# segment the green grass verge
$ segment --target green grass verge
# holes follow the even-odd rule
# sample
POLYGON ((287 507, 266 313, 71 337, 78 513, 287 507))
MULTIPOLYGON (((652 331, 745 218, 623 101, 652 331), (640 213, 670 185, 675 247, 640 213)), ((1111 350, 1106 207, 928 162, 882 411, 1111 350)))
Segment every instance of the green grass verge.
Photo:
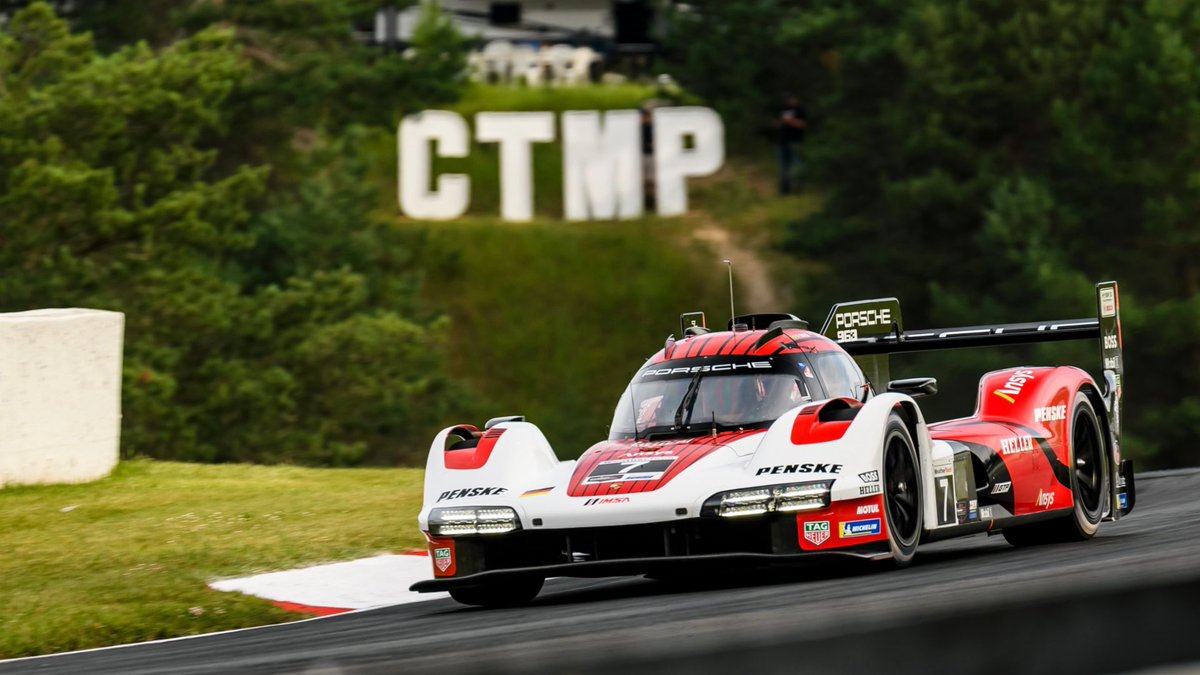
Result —
POLYGON ((420 506, 423 471, 415 469, 315 469, 237 465, 199 465, 138 461, 122 463, 110 478, 88 485, 7 488, 0 493, 0 659, 283 622, 299 618, 266 602, 238 594, 212 591, 205 585, 213 580, 422 547, 423 542, 414 520, 420 506))

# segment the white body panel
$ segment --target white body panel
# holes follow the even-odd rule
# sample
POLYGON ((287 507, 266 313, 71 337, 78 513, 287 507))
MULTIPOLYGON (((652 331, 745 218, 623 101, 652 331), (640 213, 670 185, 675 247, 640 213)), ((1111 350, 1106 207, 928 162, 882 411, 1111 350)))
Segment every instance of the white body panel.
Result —
MULTIPOLYGON (((479 469, 446 469, 444 457, 447 428, 434 439, 427 465, 425 499, 419 518, 420 529, 428 531, 428 518, 432 508, 467 506, 508 506, 516 510, 523 529, 557 529, 654 523, 698 517, 706 499, 726 490, 828 479, 834 479, 831 501, 862 499, 859 474, 874 470, 882 474, 882 443, 889 416, 896 406, 913 400, 902 394, 889 393, 874 397, 863 406, 841 439, 832 442, 796 445, 791 442, 791 432, 799 407, 778 418, 766 432, 741 438, 706 455, 656 490, 612 496, 571 497, 567 493, 576 461, 557 461, 545 438, 533 424, 509 421, 495 426, 505 429, 486 463, 479 469), (525 492, 553 487, 549 492, 523 497, 525 492), (486 494, 470 495, 477 488, 489 489, 486 494)), ((931 455, 928 434, 918 409, 917 434, 922 482, 927 495, 930 490, 931 455)), ((641 442, 643 448, 658 442, 641 442)))

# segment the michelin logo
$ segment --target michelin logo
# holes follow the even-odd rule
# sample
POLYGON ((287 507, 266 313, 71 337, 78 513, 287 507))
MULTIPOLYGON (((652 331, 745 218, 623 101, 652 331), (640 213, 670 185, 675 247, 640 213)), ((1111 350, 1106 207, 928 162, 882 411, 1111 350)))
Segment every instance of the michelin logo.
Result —
POLYGON ((881 533, 881 520, 877 518, 872 519, 840 523, 840 538, 850 538, 877 535, 881 533))

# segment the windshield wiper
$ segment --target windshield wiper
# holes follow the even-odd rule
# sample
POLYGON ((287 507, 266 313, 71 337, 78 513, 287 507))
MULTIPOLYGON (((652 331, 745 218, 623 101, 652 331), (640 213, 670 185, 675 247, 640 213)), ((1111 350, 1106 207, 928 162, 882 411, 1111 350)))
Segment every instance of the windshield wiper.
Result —
POLYGON ((698 386, 702 376, 702 372, 697 372, 693 377, 689 385, 687 390, 682 398, 674 416, 675 428, 683 428, 685 421, 685 412, 687 418, 690 419, 692 408, 698 393, 698 386))

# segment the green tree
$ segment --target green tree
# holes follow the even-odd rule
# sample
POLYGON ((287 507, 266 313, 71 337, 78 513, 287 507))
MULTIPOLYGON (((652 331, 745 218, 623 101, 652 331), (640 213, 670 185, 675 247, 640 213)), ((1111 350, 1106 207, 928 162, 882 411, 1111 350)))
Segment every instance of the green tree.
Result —
MULTIPOLYGON (((1200 206, 1200 2, 1164 0, 1000 0, 900 2, 896 0, 809 0, 780 4, 748 0, 709 6, 689 19, 715 36, 727 16, 777 19, 776 37, 740 43, 721 53, 726 72, 763 74, 773 90, 790 83, 815 110, 816 123, 806 148, 808 168, 824 200, 820 213, 795 223, 788 247, 795 255, 820 262, 820 272, 801 280, 801 290, 815 306, 852 296, 896 295, 904 301, 906 322, 915 327, 1085 315, 1094 311, 1090 282, 1109 277, 1122 281, 1127 356, 1127 451, 1156 465, 1196 463, 1188 441, 1200 426, 1200 308, 1200 230, 1194 225, 1200 206), (802 81, 769 72, 782 47, 802 81)), ((981 363, 996 363, 993 356, 967 353, 938 360, 966 396, 981 363)), ((764 88, 759 76, 715 79, 734 96, 750 96, 764 88)), ((685 83, 703 86, 704 70, 685 68, 679 72, 685 83)), ((1060 358, 1068 352, 1039 350, 1034 356, 1060 358)))
MULTIPOLYGON (((74 35, 46 4, 36 3, 16 14, 0 35, 0 311, 45 306, 99 306, 127 313, 122 450, 127 454, 210 461, 291 461, 326 465, 411 460, 424 452, 421 441, 449 396, 441 367, 444 324, 422 325, 402 318, 381 302, 403 306, 404 286, 384 281, 388 254, 365 255, 358 237, 373 203, 344 202, 340 220, 327 210, 301 223, 300 244, 281 251, 297 259, 265 273, 258 265, 263 234, 282 231, 283 200, 267 193, 268 169, 224 161, 220 154, 228 101, 252 73, 231 31, 209 27, 156 52, 142 42, 106 55, 96 54, 88 35, 74 35), (303 240, 331 224, 328 240, 303 240)), ((333 191, 311 167, 304 182, 314 204, 333 191)))

